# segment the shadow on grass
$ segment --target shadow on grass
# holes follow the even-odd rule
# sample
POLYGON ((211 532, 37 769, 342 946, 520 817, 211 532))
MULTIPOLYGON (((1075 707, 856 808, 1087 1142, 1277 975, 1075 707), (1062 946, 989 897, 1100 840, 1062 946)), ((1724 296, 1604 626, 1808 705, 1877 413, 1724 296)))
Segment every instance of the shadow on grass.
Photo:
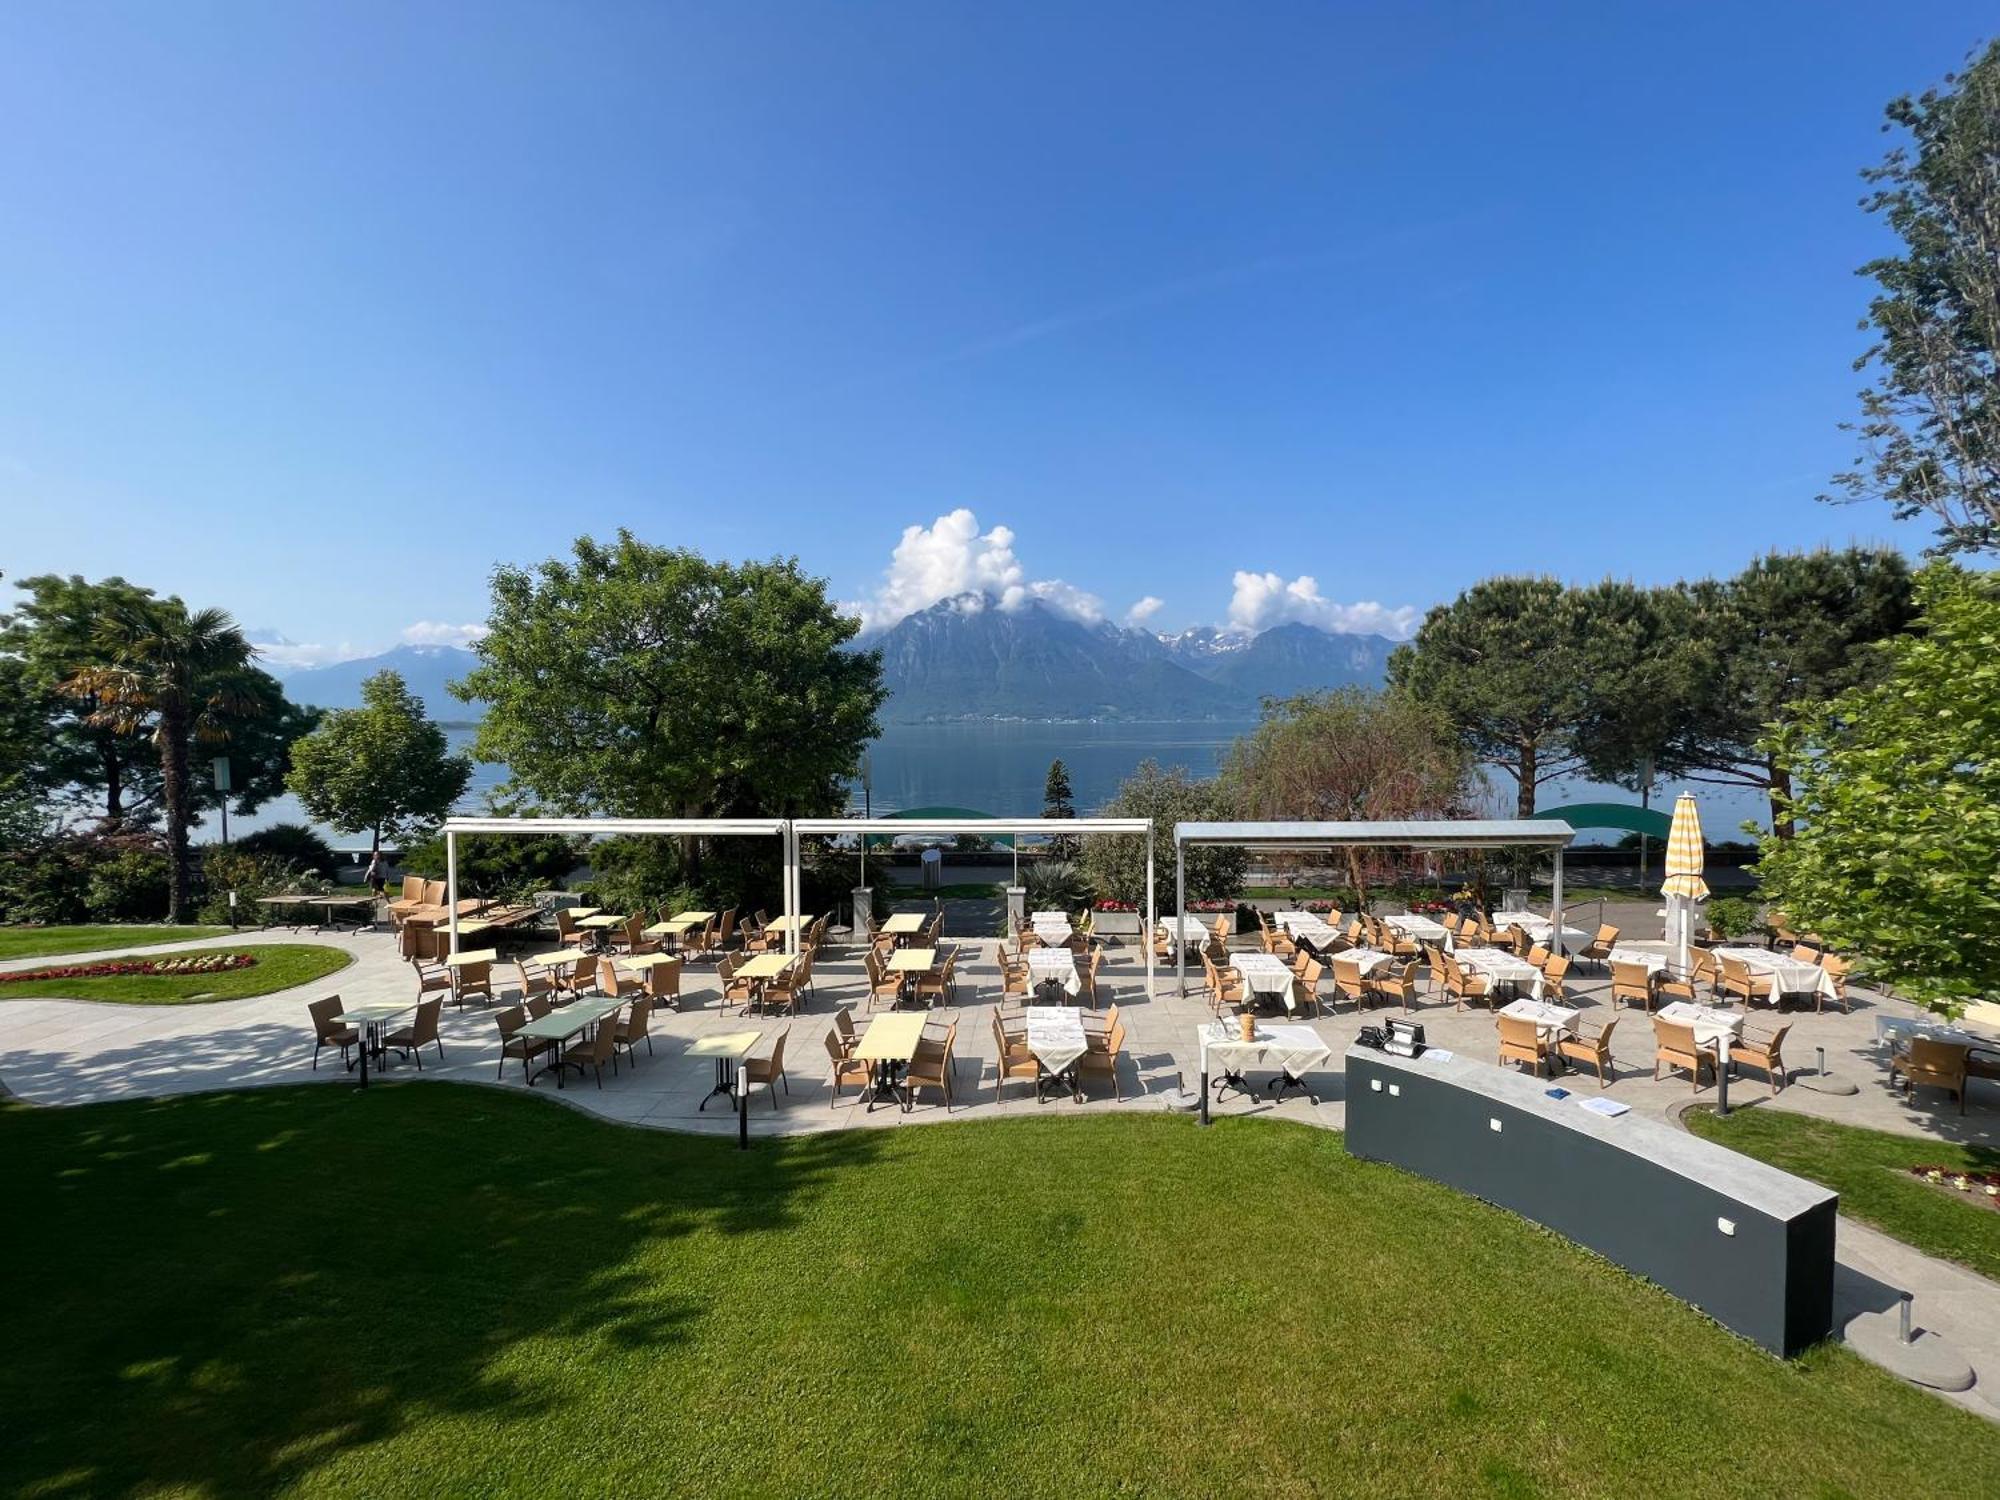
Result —
POLYGON ((0 1182, 13 1224, 0 1246, 0 1281, 18 1291, 0 1397, 10 1437, 0 1449, 0 1490, 54 1495, 139 1493, 178 1487, 228 1494, 279 1490, 341 1455, 439 1415, 473 1416, 496 1430, 571 1399, 561 1370, 571 1351, 674 1351, 711 1310, 699 1277, 676 1277, 677 1251, 692 1236, 759 1236, 794 1225, 831 1174, 869 1161, 883 1145, 878 1132, 773 1140, 746 1154, 714 1140, 622 1130, 531 1099, 467 1087, 386 1085, 372 1090, 287 1088, 51 1109, 0 1107, 0 1182))

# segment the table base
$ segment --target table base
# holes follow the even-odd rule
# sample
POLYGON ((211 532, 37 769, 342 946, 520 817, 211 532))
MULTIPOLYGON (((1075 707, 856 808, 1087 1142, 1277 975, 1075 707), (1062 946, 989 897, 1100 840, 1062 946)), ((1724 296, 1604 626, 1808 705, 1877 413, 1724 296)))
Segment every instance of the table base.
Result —
POLYGON ((718 1094, 728 1097, 733 1096, 735 1089, 735 1064, 732 1058, 718 1058, 716 1063, 717 1075, 716 1083, 704 1097, 698 1106, 698 1111, 704 1111, 708 1102, 718 1094))
POLYGON ((889 1060, 876 1062, 872 1076, 870 1088, 867 1096, 867 1112, 871 1113, 876 1104, 885 1093, 907 1114, 912 1108, 910 1091, 899 1083, 898 1075, 903 1066, 901 1062, 889 1060))

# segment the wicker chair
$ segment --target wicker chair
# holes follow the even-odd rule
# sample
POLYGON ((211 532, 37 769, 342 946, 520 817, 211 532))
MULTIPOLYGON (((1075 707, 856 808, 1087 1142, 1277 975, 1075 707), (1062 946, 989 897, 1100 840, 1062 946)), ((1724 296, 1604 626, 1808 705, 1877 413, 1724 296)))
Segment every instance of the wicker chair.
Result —
POLYGON ((653 1049, 649 1024, 653 1003, 649 996, 642 994, 632 1000, 626 1017, 618 1021, 614 1029, 614 1045, 625 1050, 628 1060, 635 1062, 634 1054, 638 1040, 645 1040, 650 1056, 653 1049))
POLYGON ((1122 1102, 1122 1089, 1117 1072, 1118 1060, 1123 1050, 1125 1031, 1122 1020, 1113 1017, 1107 1031, 1101 1034, 1086 1033, 1087 1049, 1077 1064, 1079 1075, 1099 1073, 1109 1077, 1113 1084, 1115 1098, 1122 1102))
POLYGON ((522 1037, 514 1035, 529 1017, 521 1006, 514 1006, 495 1013, 495 1022, 501 1038, 501 1050, 496 1079, 504 1075, 505 1064, 509 1059, 518 1058, 522 1061, 524 1082, 530 1079, 530 1064, 536 1058, 553 1050, 555 1044, 549 1039, 522 1037))
POLYGON ((1499 1014, 1495 1018, 1498 1037, 1498 1063, 1503 1066, 1509 1063, 1528 1063, 1539 1077, 1545 1064, 1551 1064, 1551 1049, 1534 1021, 1499 1014))
POLYGON ((1746 1063, 1766 1072, 1773 1096, 1790 1081, 1781 1053, 1782 1045, 1790 1023, 1769 1029, 1746 1022, 1742 1036, 1731 1043, 1728 1050, 1728 1059, 1731 1064, 1746 1063))
POLYGON ((1615 1018, 1604 1022, 1580 1020, 1574 1035, 1559 1037, 1556 1051, 1561 1058, 1590 1064, 1595 1069, 1602 1088, 1607 1086, 1610 1077, 1615 1076, 1609 1041, 1617 1022, 1615 1018))
POLYGON ((744 1060, 745 1087, 762 1082, 769 1088, 774 1111, 778 1106, 778 1085, 782 1082, 785 1093, 789 1095, 789 1083, 785 1073, 783 1057, 785 1044, 791 1027, 787 1026, 777 1034, 770 1054, 764 1057, 750 1056, 744 1060))
MULTIPOLYGON (((855 1081, 859 1090, 865 1094, 870 1080, 870 1065, 867 1061, 850 1056, 852 1042, 844 1044, 836 1028, 825 1033, 824 1042, 830 1061, 830 1110, 837 1101, 842 1084, 849 1079, 855 1081)), ((837 1012, 837 1017, 848 1016, 845 1009, 837 1012)))
POLYGON ((1614 1009, 1624 1003, 1637 1003, 1650 1015, 1657 997, 1651 972, 1645 964, 1613 961, 1609 965, 1611 976, 1610 1000, 1614 1009))
POLYGON ((1904 1049, 1893 1054, 1890 1070, 1892 1088, 1899 1073, 1906 1081, 1907 1091, 1912 1097, 1917 1086, 1941 1088, 1953 1094, 1958 1101, 1960 1114, 1964 1115, 1969 1048, 1913 1035, 1908 1040, 1904 1049))
POLYGON ((1660 1067, 1689 1071, 1693 1088, 1698 1091, 1700 1084, 1700 1069, 1705 1065, 1713 1071, 1717 1065, 1717 1056, 1714 1049, 1701 1046, 1690 1027, 1666 1020, 1656 1015, 1652 1017, 1656 1040, 1655 1081, 1659 1079, 1660 1067))
POLYGON ((1740 998, 1747 1006, 1760 999, 1769 1002, 1774 998, 1774 985, 1771 976, 1754 974, 1742 960, 1718 955, 1721 972, 1720 992, 1724 997, 1740 998))
POLYGON ((1612 948, 1616 946, 1620 933, 1620 928, 1609 924, 1601 924, 1595 936, 1574 956, 1577 960, 1603 964, 1607 963, 1612 948))
POLYGON ((1010 1035, 1003 1026, 1001 1016, 996 1013, 992 1019, 992 1028, 997 1050, 996 1063, 996 1104, 1000 1101, 1005 1082, 1011 1079, 1020 1079, 1033 1086, 1039 1081, 1040 1065, 1025 1041, 1025 1035, 1010 1035))
POLYGON ((441 1061, 444 1056, 439 1029, 439 1019, 443 1003, 440 998, 420 1002, 410 1025, 395 1030, 383 1038, 383 1048, 397 1050, 415 1059, 418 1069, 422 1070, 421 1048, 435 1044, 441 1061))
POLYGON ((361 1041, 358 1029, 342 1025, 338 1018, 343 1014, 343 1003, 339 994, 308 1003, 308 1009, 315 1031, 315 1044, 312 1061, 313 1070, 317 1070, 317 1061, 320 1051, 331 1045, 339 1050, 344 1067, 352 1067, 347 1053, 361 1041))
POLYGON ((913 1102, 918 1090, 925 1087, 936 1087, 944 1096, 946 1111, 948 1115, 953 1102, 952 1080, 953 1070, 952 1055, 957 1027, 954 1021, 946 1029, 941 1039, 926 1035, 920 1038, 905 1070, 905 1082, 913 1102))
POLYGON ((565 1069, 574 1067, 581 1073, 587 1069, 594 1072, 598 1086, 602 1089, 602 1073, 604 1065, 608 1062, 616 1075, 617 1026, 609 1015, 598 1022, 590 1037, 584 1042, 567 1047, 563 1052, 561 1065, 565 1069))

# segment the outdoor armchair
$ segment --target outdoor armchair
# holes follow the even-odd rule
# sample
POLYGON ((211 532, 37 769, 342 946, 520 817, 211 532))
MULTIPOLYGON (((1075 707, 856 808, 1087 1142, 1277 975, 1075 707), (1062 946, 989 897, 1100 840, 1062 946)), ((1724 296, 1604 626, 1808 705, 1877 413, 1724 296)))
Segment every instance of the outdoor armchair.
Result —
POLYGON ((905 1070, 905 1082, 913 1101, 918 1090, 924 1087, 934 1087, 943 1094, 948 1115, 953 1102, 952 1083, 952 1050, 955 1040, 956 1022, 946 1029, 941 1039, 927 1034, 920 1039, 905 1070))
POLYGON ((472 964, 463 964, 448 970, 453 982, 451 986, 455 1000, 462 1007, 469 997, 480 996, 490 1003, 495 998, 491 976, 491 964, 486 962, 472 964))
POLYGON ((650 964, 642 972, 642 987, 645 994, 657 1005, 668 1001, 676 1011, 680 1010, 680 987, 682 964, 678 958, 669 961, 650 964))
POLYGON ((507 1060, 518 1058, 522 1061, 524 1081, 529 1077, 529 1065, 532 1060, 552 1050, 554 1043, 546 1039, 521 1037, 514 1035, 528 1018, 522 1006, 513 1006, 495 1013, 495 1022, 501 1038, 501 1052, 495 1079, 503 1076, 507 1060))
POLYGON ((1567 999, 1566 981, 1572 962, 1567 956, 1552 956, 1541 967, 1544 980, 1543 998, 1552 1003, 1560 1003, 1567 999))
POLYGON ((1612 949, 1617 943, 1621 929, 1611 924, 1600 924, 1596 934, 1574 957, 1580 960, 1602 964, 1606 962, 1612 949))
POLYGON ((431 961, 419 960, 414 965, 418 984, 420 999, 428 993, 439 992, 455 996, 452 971, 431 961))
POLYGON ((650 1056, 653 1051, 649 1023, 653 1002, 649 996, 641 995, 632 1000, 626 1017, 618 1021, 614 1029, 614 1045, 625 1050, 629 1060, 633 1060, 637 1042, 642 1039, 646 1042, 650 1056))
POLYGON ((1726 997, 1739 998, 1748 1006, 1758 999, 1771 1001, 1775 992, 1771 976, 1754 974, 1742 960, 1717 955, 1721 971, 1720 993, 1726 997))
POLYGON ((419 1004, 411 1024, 393 1031, 383 1038, 383 1047, 397 1050, 414 1058, 421 1072, 422 1066, 422 1047, 435 1044, 441 1061, 444 1057, 439 1029, 439 1019, 443 1003, 441 999, 431 999, 419 1004))
POLYGON ((575 1067, 581 1075, 586 1069, 594 1072, 598 1086, 601 1090, 603 1066, 608 1062, 616 1074, 617 1027, 612 1016, 607 1015, 598 1022, 588 1039, 568 1046, 562 1054, 562 1065, 564 1069, 575 1067))
POLYGON ((788 1096, 789 1084, 785 1072, 783 1058, 785 1043, 791 1027, 787 1027, 778 1032, 770 1054, 764 1057, 752 1056, 745 1058, 743 1065, 746 1092, 750 1085, 763 1082, 769 1089, 774 1110, 778 1107, 777 1086, 781 1081, 788 1096))
MULTIPOLYGON (((1847 992, 1847 981, 1852 968, 1847 960, 1829 952, 1822 958, 1820 966, 1831 982, 1833 997, 1838 1002, 1843 1013, 1849 1012, 1849 1000, 1847 992)), ((1816 990, 1816 1010, 1823 1012, 1827 998, 1825 988, 1816 990)))
POLYGON ((1420 966, 1414 961, 1400 966, 1386 965, 1368 977, 1368 987, 1371 998, 1389 1004, 1400 1003, 1406 1014, 1414 1008, 1417 1000, 1417 978, 1420 966))
POLYGON ((1661 1067, 1689 1071, 1693 1088, 1698 1091, 1700 1085, 1700 1069, 1705 1065, 1713 1070, 1718 1064, 1716 1052, 1711 1048, 1700 1045, 1690 1027, 1663 1019, 1655 1014, 1652 1018, 1656 1039, 1655 1082, 1659 1077, 1661 1067))
POLYGON ((1502 1015, 1495 1017, 1498 1040, 1498 1062, 1503 1066, 1509 1063, 1528 1063, 1539 1076, 1545 1063, 1550 1061, 1550 1047, 1533 1021, 1502 1015))
POLYGON ((1917 1086, 1945 1089, 1956 1097, 1961 1115, 1965 1113, 1965 1093, 1967 1084, 1969 1047, 1913 1036, 1908 1039, 1904 1049, 1895 1053, 1891 1060, 1890 1079, 1892 1088, 1899 1074, 1905 1079, 1908 1092, 1912 1097, 1917 1086))
POLYGON ((1746 1063, 1766 1072, 1773 1096, 1790 1080, 1781 1054, 1782 1045, 1789 1028, 1789 1023, 1770 1028, 1757 1023, 1746 1022, 1742 1035, 1729 1046, 1728 1057, 1731 1063, 1746 1063))
POLYGON ((1635 1003, 1650 1014, 1656 999, 1652 975, 1645 964, 1614 961, 1609 964, 1611 975, 1611 1002, 1614 1009, 1625 1003, 1635 1003))
MULTIPOLYGON (((830 1059, 830 1109, 837 1100, 842 1084, 851 1079, 865 1092, 870 1076, 870 1065, 867 1061, 849 1056, 852 1045, 851 1040, 844 1046, 837 1030, 828 1030, 823 1040, 830 1059)), ((847 1011, 841 1010, 836 1016, 847 1016, 847 1011)))
POLYGON ((997 1013, 992 1019, 992 1028, 997 1048, 996 1067, 996 1104, 1000 1099, 1005 1082, 1011 1079, 1021 1079, 1031 1084, 1036 1083, 1040 1075, 1039 1063, 1026 1044, 1025 1033, 1010 1035, 1003 1027, 1001 1018, 997 1013))
POLYGON ((1100 1034, 1086 1033, 1087 1050, 1077 1064, 1080 1076, 1096 1073, 1109 1077, 1113 1085, 1115 1098, 1122 1102, 1122 1089, 1117 1070, 1125 1039, 1125 1029, 1121 1019, 1113 1019, 1107 1031, 1100 1034))
POLYGON ((1579 1020, 1574 1035, 1558 1037, 1557 1052, 1560 1058, 1589 1064, 1595 1069, 1602 1088, 1607 1086, 1609 1077, 1615 1073, 1609 1043, 1618 1020, 1614 1018, 1607 1021, 1579 1020))
POLYGON ((316 1071, 319 1052, 328 1046, 338 1048, 344 1066, 351 1066, 347 1055, 349 1050, 359 1043, 360 1037, 357 1029, 342 1024, 338 1019, 343 1012, 343 1002, 338 994, 308 1003, 308 1010, 315 1032, 315 1044, 311 1066, 316 1071))
POLYGON ((1357 961, 1337 957, 1332 964, 1336 1002, 1343 1000, 1353 1000, 1357 1011, 1367 1003, 1368 995, 1357 961))
POLYGON ((531 970, 524 961, 517 959, 513 962, 517 973, 519 992, 518 998, 523 1000, 531 996, 550 996, 556 987, 556 981, 546 970, 539 968, 531 970))

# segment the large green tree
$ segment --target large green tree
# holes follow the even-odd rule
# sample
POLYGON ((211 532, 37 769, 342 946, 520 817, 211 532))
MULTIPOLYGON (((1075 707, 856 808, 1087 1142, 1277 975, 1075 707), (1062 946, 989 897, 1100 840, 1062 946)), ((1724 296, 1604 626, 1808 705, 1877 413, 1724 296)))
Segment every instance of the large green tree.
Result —
MULTIPOLYGON (((1103 811, 1105 817, 1146 818, 1152 822, 1154 851, 1161 887, 1155 894, 1159 909, 1169 910, 1173 900, 1174 825, 1180 822, 1226 818, 1228 803, 1219 781, 1196 781, 1185 767, 1163 768, 1149 757, 1128 776, 1103 811)), ((1141 907, 1145 894, 1146 847, 1136 836, 1123 834, 1094 836, 1085 841, 1080 863, 1098 895, 1141 907)), ((1246 861, 1243 849, 1226 846, 1193 846, 1186 852, 1186 896, 1191 900, 1217 900, 1232 897, 1240 890, 1246 861)))
MULTIPOLYGON (((86 673, 115 666, 115 644, 104 635, 104 622, 163 605, 153 592, 116 577, 93 581, 78 576, 42 575, 21 580, 22 600, 0 623, 0 738, 21 737, 29 753, 11 760, 37 794, 93 810, 108 826, 128 821, 151 822, 162 814, 161 761, 148 723, 130 724, 117 715, 103 713, 95 694, 67 690, 86 673)), ((202 757, 194 756, 186 790, 188 808, 197 816, 227 805, 238 814, 250 814, 283 791, 291 744, 317 721, 317 713, 288 702, 278 681, 246 658, 215 667, 199 694, 210 703, 205 726, 209 752, 230 760, 231 792, 220 793, 202 757)))
MULTIPOLYGON (((1472 762, 1449 720, 1440 710, 1397 688, 1378 693, 1357 687, 1267 703, 1259 728, 1233 745, 1223 769, 1224 795, 1239 817, 1255 820, 1342 821, 1428 819, 1464 816, 1471 799, 1472 762)), ((1365 906, 1370 864, 1364 849, 1345 850, 1350 883, 1365 906)))
MULTIPOLYGON (((1071 780, 1065 763, 1059 757, 1051 762, 1046 774, 1042 815, 1046 819, 1072 819, 1076 817, 1071 780)), ((1047 842, 1048 858, 1063 861, 1073 861, 1079 853, 1079 841, 1074 835, 1056 835, 1047 842)))
POLYGON ((447 738, 397 672, 384 669, 362 682, 360 708, 328 712, 321 726, 294 745, 288 785, 311 817, 347 834, 369 833, 372 859, 386 837, 399 843, 413 838, 446 815, 466 790, 473 768, 466 757, 449 753, 447 738))
POLYGON ((1754 789, 1769 798, 1772 827, 1783 838, 1793 830, 1786 806, 1789 770, 1763 742, 1772 725, 1785 721, 1802 707, 1875 679, 1884 665, 1877 646, 1907 628, 1915 609, 1909 564, 1889 549, 1853 548, 1767 555, 1727 582, 1706 581, 1686 587, 1686 627, 1695 643, 1696 670, 1661 683, 1663 694, 1676 683, 1688 695, 1681 707, 1665 714, 1672 731, 1658 752, 1662 774, 1699 782, 1754 789))
POLYGON ((2000 580, 1937 563, 1918 576, 1918 626, 1884 647, 1891 668, 1885 677, 1802 710, 1767 740, 1767 752, 1791 779, 1780 806, 1801 825, 1794 837, 1766 841, 1757 866, 1766 894, 1799 926, 1866 957, 1871 973, 1924 1003, 1954 1013, 1970 1000, 2000 995, 2000 806, 2000 580))
POLYGON ((235 697, 233 687, 250 668, 252 647, 223 610, 189 611, 178 598, 123 604, 99 622, 96 637, 102 660, 82 668, 65 682, 65 692, 90 706, 89 721, 127 736, 143 733, 151 740, 159 761, 162 811, 169 856, 169 922, 182 922, 190 913, 189 829, 197 813, 197 794, 192 782, 192 762, 197 746, 226 746, 231 723, 239 722, 252 707, 235 697))
POLYGON ((1853 425, 1865 448, 1855 467, 1834 481, 1847 499, 1885 499, 1902 519, 1926 514, 1936 522, 1944 552, 2000 549, 2000 294, 2000 41, 1978 51, 1962 74, 1919 96, 1898 98, 1887 107, 1888 125, 1907 137, 1864 175, 1873 188, 1863 207, 1881 216, 1902 242, 1902 252, 1872 260, 1860 270, 1877 285, 1865 323, 1875 340, 1855 364, 1874 378, 1861 394, 1862 418, 1853 425))
POLYGON ((570 560, 552 559, 531 570, 503 567, 494 574, 489 632, 476 646, 481 663, 453 690, 488 704, 474 749, 479 758, 507 763, 517 784, 551 810, 643 816, 804 815, 837 813, 885 696, 877 655, 848 648, 859 626, 829 601, 824 581, 804 574, 794 559, 733 564, 643 543, 623 530, 612 544, 579 538, 570 560))
POLYGON ((1392 653, 1388 665, 1389 682, 1442 713, 1475 759, 1505 771, 1515 780, 1518 816, 1532 816, 1540 786, 1577 769, 1582 762, 1570 738, 1584 715, 1588 679, 1585 622, 1576 593, 1551 577, 1507 576, 1485 580, 1464 591, 1451 603, 1430 609, 1413 640, 1392 653))

